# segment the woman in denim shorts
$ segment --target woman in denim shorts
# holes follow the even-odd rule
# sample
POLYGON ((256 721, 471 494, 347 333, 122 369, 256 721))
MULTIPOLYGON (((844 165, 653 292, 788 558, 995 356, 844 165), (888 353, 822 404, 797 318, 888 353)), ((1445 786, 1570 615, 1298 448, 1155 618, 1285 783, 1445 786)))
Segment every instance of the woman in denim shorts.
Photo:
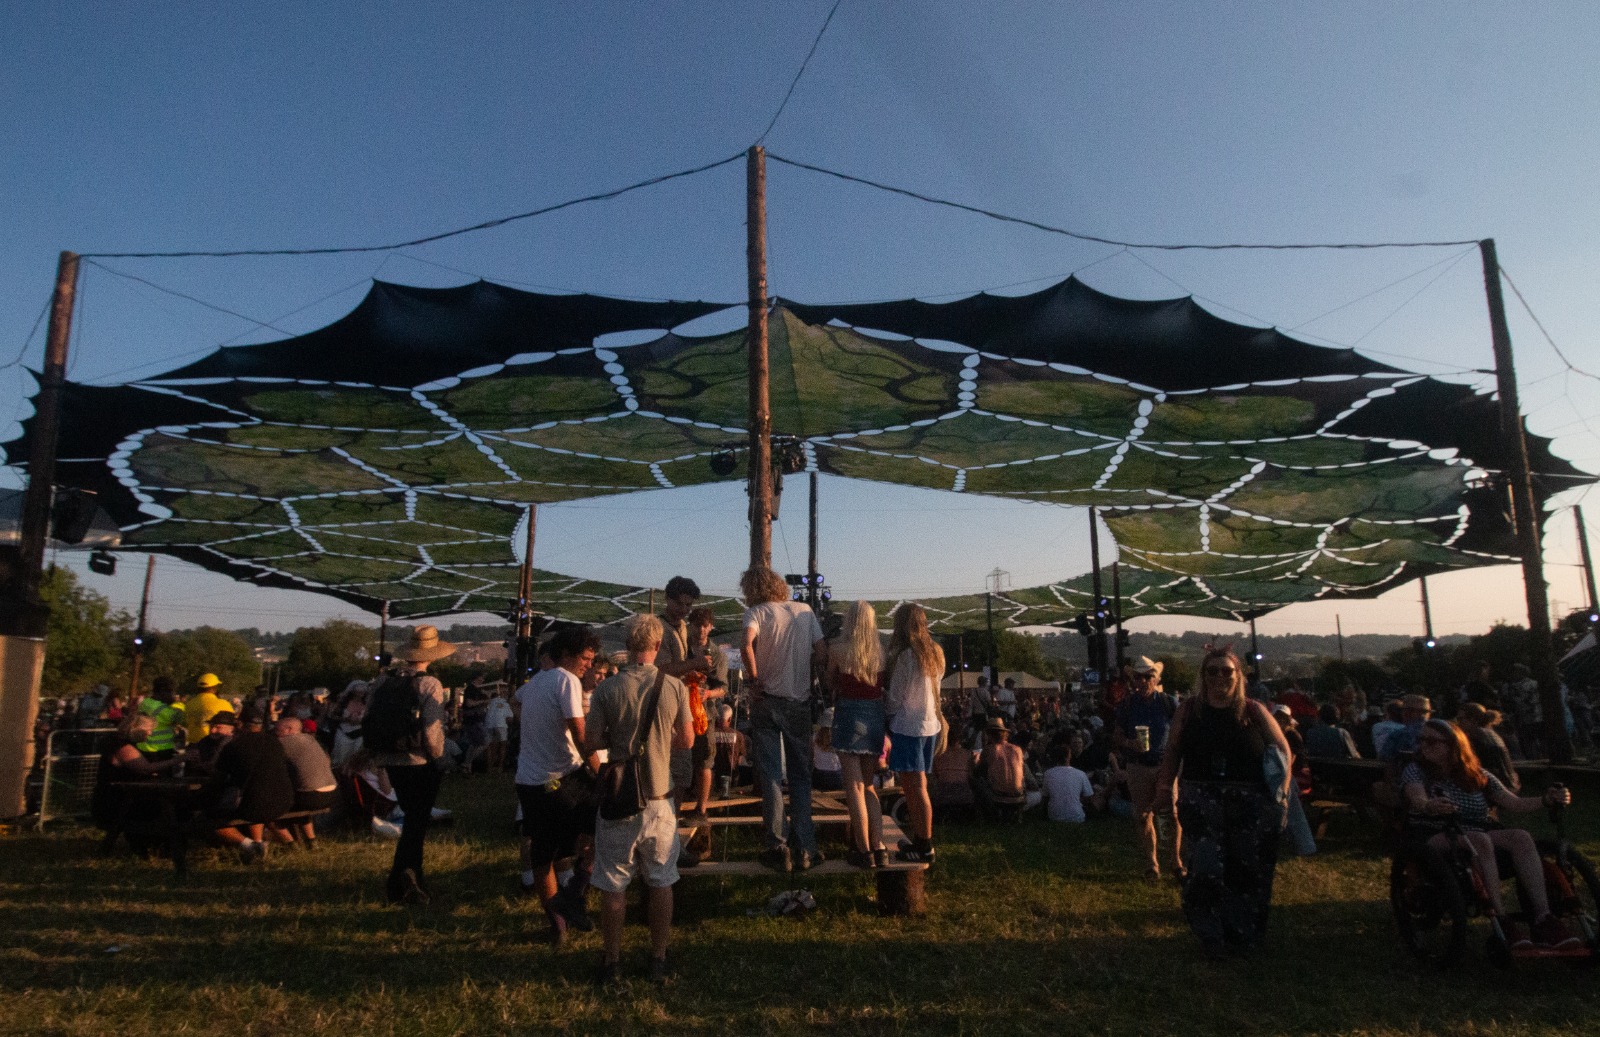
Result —
POLYGON ((857 601, 850 608, 838 638, 831 646, 825 679, 834 696, 832 749, 840 759, 844 798, 849 814, 847 863, 860 868, 883 867, 889 860, 883 844, 881 806, 873 780, 883 744, 885 721, 883 702, 883 658, 873 606, 865 601, 857 601))
POLYGON ((893 633, 888 650, 890 677, 885 699, 891 745, 889 762, 905 797, 911 838, 900 845, 899 860, 915 863, 932 863, 934 855, 932 843, 932 809, 928 789, 928 778, 938 746, 941 729, 939 685, 945 669, 944 653, 930 635, 925 611, 918 605, 907 603, 896 611, 893 633))

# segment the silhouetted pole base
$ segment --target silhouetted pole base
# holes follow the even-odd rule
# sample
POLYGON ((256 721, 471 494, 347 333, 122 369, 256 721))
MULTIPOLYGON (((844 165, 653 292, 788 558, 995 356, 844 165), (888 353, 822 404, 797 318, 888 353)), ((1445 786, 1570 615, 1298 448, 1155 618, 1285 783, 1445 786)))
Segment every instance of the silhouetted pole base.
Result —
POLYGON ((876 873, 878 910, 880 914, 888 916, 922 915, 926 909, 925 870, 891 871, 883 870, 876 873))
POLYGON ((0 636, 0 818, 20 817, 25 813, 25 782, 34 764, 35 748, 33 734, 38 712, 38 695, 45 653, 45 641, 41 638, 0 636))

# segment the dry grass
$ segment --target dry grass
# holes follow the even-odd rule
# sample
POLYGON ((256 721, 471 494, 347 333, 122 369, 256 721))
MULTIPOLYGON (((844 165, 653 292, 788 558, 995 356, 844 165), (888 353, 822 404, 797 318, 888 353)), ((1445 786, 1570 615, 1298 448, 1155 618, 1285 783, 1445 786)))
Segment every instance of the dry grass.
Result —
MULTIPOLYGON (((635 980, 622 995, 599 995, 587 982, 597 956, 598 935, 579 937, 561 954, 533 942, 543 929, 542 913, 515 894, 515 848, 509 828, 510 790, 480 776, 446 786, 446 802, 461 811, 461 823, 429 844, 438 903, 409 911, 383 908, 378 895, 390 845, 361 838, 329 839, 315 856, 287 851, 254 870, 202 853, 188 881, 179 884, 162 863, 93 858, 93 833, 73 829, 0 841, 0 1033, 149 1037, 330 1032, 338 1034, 756 1033, 981 1034, 1567 1034, 1600 1031, 1597 975, 1558 965, 1497 972, 1477 955, 1456 975, 1419 974, 1397 948, 1384 899, 1385 868, 1377 846, 1347 827, 1318 855, 1280 868, 1272 937, 1257 958, 1204 963, 1178 912, 1176 889, 1140 882, 1125 825, 1105 821, 1074 829, 1037 820, 1005 829, 953 825, 941 833, 940 861, 929 880, 930 912, 916 919, 878 917, 869 877, 814 881, 821 910, 800 922, 753 915, 775 891, 802 881, 687 879, 680 887, 675 980, 664 989, 635 980)), ((643 967, 642 931, 631 926, 625 966, 643 967)), ((1593 814, 1581 814, 1579 831, 1592 831, 1593 814)))

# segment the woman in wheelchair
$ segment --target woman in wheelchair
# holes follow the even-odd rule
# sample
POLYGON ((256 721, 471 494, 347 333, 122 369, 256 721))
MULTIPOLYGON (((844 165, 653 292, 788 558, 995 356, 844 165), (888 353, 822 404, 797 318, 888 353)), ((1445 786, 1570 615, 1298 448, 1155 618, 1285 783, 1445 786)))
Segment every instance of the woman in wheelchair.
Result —
POLYGON ((1556 785, 1539 797, 1518 797, 1482 768, 1463 732, 1447 721, 1432 718, 1425 723, 1418 740, 1415 759, 1402 770, 1401 782, 1408 810, 1408 829, 1427 838, 1427 845, 1444 854, 1451 850, 1449 827, 1457 828, 1470 849, 1493 913, 1502 920, 1502 928, 1512 949, 1528 948, 1533 943, 1549 948, 1576 947, 1580 939, 1551 913, 1539 851, 1530 833, 1523 829, 1498 827, 1490 812, 1494 808, 1515 812, 1532 812, 1541 807, 1570 804, 1570 791, 1556 785), (1515 924, 1506 923, 1495 849, 1503 850, 1510 858, 1533 918, 1531 935, 1515 924))

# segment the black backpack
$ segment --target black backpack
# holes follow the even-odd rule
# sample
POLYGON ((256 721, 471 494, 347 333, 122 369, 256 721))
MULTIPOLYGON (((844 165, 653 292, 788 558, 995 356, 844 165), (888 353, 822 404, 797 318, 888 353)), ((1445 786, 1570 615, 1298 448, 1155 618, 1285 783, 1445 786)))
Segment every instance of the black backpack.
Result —
POLYGON ((371 691, 361 730, 364 748, 371 753, 419 753, 426 755, 424 733, 426 723, 422 716, 424 703, 417 674, 385 676, 371 691))

